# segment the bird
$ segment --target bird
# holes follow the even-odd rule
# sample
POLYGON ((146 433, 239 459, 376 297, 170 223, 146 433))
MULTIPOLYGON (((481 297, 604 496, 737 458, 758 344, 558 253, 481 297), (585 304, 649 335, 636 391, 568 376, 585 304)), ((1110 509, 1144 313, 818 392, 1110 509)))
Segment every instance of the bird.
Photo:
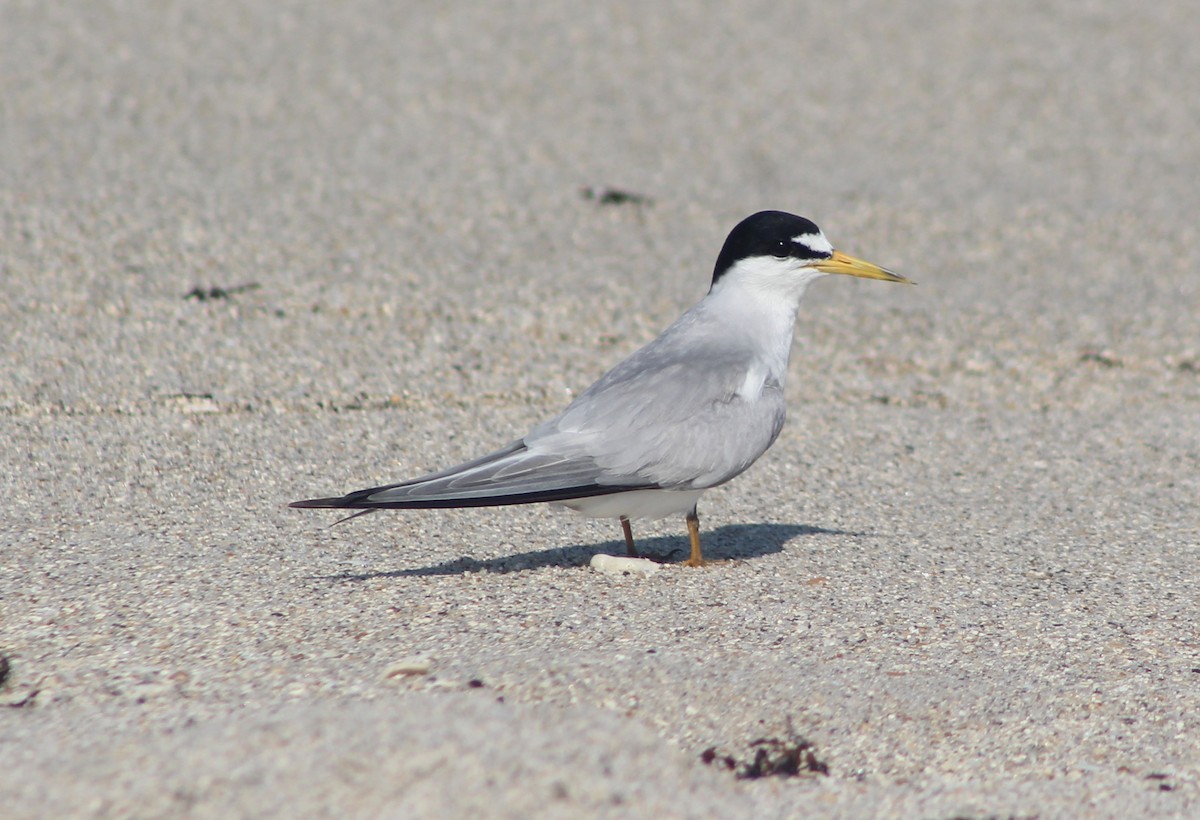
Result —
POLYGON ((548 503, 595 518, 614 518, 620 521, 628 556, 638 557, 630 521, 684 514, 690 543, 689 567, 704 565, 697 508, 701 495, 743 473, 773 444, 786 422, 785 384, 796 316, 803 296, 815 278, 836 274, 914 285, 900 274, 835 250, 818 226, 805 217, 770 209, 746 217, 731 230, 718 254, 707 294, 657 337, 609 370, 558 414, 502 449, 444 470, 400 482, 350 492, 346 495, 295 501, 289 507, 358 510, 341 521, 384 509, 434 509, 548 503))

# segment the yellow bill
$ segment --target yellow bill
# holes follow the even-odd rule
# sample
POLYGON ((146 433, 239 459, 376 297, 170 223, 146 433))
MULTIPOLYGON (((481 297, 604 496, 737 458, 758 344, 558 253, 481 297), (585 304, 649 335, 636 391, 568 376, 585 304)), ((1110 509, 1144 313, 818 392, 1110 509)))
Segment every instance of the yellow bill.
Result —
POLYGON ((813 266, 823 272, 833 274, 845 274, 864 278, 911 284, 916 284, 905 277, 886 269, 835 250, 830 259, 818 262, 813 266))

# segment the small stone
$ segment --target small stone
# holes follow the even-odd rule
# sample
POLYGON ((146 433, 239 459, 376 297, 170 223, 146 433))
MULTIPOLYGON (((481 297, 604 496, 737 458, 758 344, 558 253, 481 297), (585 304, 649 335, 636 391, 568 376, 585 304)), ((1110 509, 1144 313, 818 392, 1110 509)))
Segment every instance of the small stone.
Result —
POLYGON ((416 676, 428 674, 432 667, 431 661, 426 655, 412 655, 390 664, 385 671, 384 678, 389 679, 406 676, 416 676))
POLYGON ((647 578, 658 572, 662 567, 658 564, 647 559, 639 558, 613 556, 605 554, 597 554, 590 559, 590 567, 603 574, 611 576, 630 575, 647 578))

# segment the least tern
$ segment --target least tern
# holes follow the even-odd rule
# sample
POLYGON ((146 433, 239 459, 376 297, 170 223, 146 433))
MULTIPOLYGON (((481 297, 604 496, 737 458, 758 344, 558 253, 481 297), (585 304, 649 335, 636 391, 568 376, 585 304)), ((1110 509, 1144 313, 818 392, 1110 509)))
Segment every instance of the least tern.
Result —
POLYGON ((708 294, 658 337, 607 372, 560 413, 503 449, 448 469, 406 481, 352 492, 343 496, 293 502, 290 507, 357 509, 352 517, 383 509, 436 509, 550 502, 591 517, 617 518, 621 523, 628 553, 637 556, 630 520, 685 514, 691 549, 688 566, 703 564, 696 504, 704 492, 741 474, 776 440, 786 418, 785 382, 797 308, 809 284, 821 275, 840 274, 909 284, 905 277, 835 250, 818 227, 806 218, 778 211, 763 211, 747 217, 730 232, 717 258, 708 294))

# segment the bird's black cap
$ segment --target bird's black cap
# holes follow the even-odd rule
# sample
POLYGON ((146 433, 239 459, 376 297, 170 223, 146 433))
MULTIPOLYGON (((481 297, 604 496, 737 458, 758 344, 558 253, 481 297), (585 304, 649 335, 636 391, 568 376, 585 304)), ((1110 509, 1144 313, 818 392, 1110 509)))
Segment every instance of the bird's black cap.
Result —
POLYGON ((803 217, 779 211, 761 211, 746 218, 736 225, 729 234, 716 261, 713 274, 713 286, 736 263, 743 259, 762 256, 793 257, 804 259, 820 259, 829 257, 829 253, 809 246, 803 242, 795 241, 797 237, 807 235, 821 235, 820 230, 815 223, 803 217))

